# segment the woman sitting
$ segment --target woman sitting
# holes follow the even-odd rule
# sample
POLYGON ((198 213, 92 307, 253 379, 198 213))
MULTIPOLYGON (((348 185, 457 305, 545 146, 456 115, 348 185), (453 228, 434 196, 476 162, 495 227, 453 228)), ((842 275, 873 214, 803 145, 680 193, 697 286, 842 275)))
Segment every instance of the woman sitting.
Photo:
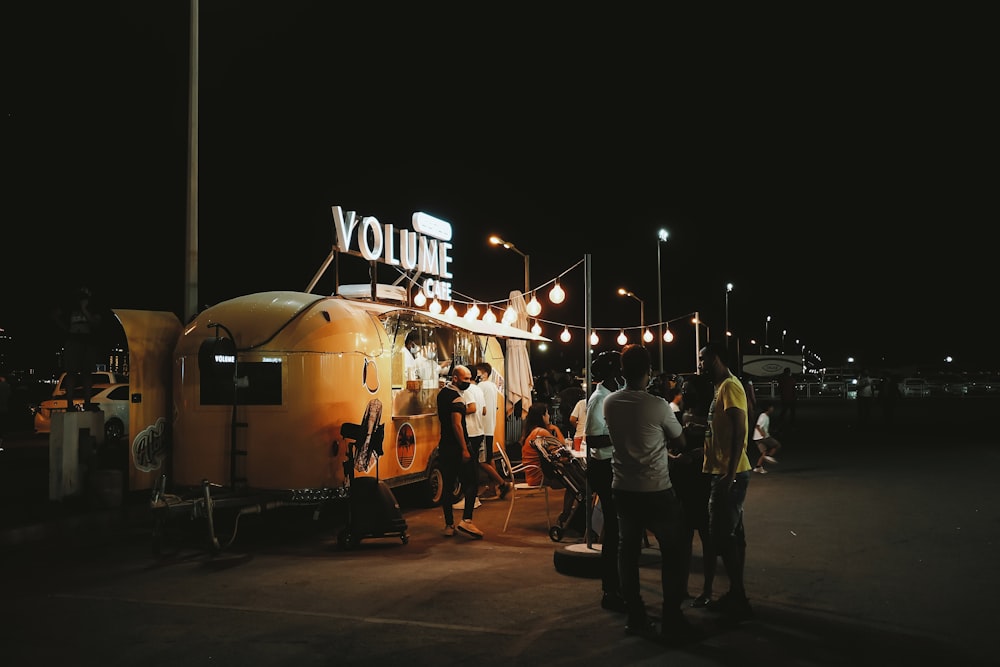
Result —
MULTIPOLYGON (((525 481, 534 486, 540 486, 545 482, 540 453, 533 443, 535 439, 540 437, 555 438, 566 448, 565 439, 560 429, 555 425, 550 423, 550 418, 548 404, 543 402, 535 402, 529 408, 523 424, 522 455, 522 464, 528 464, 532 466, 525 470, 525 481)), ((548 480, 549 485, 553 488, 565 487, 565 493, 562 512, 558 521, 561 527, 568 521, 573 509, 573 505, 576 495, 571 489, 559 483, 555 480, 548 480)))

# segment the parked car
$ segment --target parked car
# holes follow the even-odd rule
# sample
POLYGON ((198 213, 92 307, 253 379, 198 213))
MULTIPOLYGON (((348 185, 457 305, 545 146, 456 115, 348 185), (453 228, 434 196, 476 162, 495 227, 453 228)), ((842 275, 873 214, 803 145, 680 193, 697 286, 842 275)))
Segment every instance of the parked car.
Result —
MULTIPOLYGON (((90 400, 104 413, 104 428, 106 441, 118 440, 127 434, 129 427, 130 394, 128 384, 118 383, 92 387, 90 400)), ((51 429, 52 412, 65 410, 65 397, 48 399, 33 407, 35 433, 49 433, 51 429)), ((83 398, 74 396, 75 409, 82 410, 83 398)))
MULTIPOLYGON (((92 387, 105 387, 112 384, 127 383, 129 378, 125 375, 108 371, 95 371, 90 373, 92 387)), ((67 375, 64 371, 59 377, 51 396, 53 398, 62 397, 66 395, 67 375)), ((77 378, 76 390, 82 392, 83 388, 82 382, 77 378)))

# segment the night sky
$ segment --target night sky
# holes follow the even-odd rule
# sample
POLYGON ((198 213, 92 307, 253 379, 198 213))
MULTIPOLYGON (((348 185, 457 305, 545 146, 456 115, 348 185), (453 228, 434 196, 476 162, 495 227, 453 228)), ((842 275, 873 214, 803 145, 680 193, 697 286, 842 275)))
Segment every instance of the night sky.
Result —
MULTIPOLYGON (((992 57, 974 15, 786 16, 780 26, 765 17, 714 16, 708 21, 620 12, 483 16, 469 8, 448 16, 364 16, 320 3, 201 1, 199 173, 199 301, 206 304, 269 289, 305 290, 333 244, 332 204, 409 229, 411 212, 422 210, 454 224, 454 289, 481 301, 498 301, 523 285, 523 259, 486 242, 494 232, 530 255, 533 288, 563 274, 589 253, 593 261, 593 324, 610 347, 619 327, 639 327, 640 305, 615 293, 622 286, 644 299, 646 324, 657 323, 657 229, 668 228, 671 239, 660 247, 664 318, 679 335, 665 351, 668 370, 693 371, 694 345, 688 314, 698 310, 716 339, 725 331, 725 284, 732 281, 728 322, 745 349, 763 337, 767 314, 770 344, 799 340, 833 366, 852 356, 872 367, 938 363, 950 354, 958 366, 978 369, 1000 365, 997 348, 986 335, 996 271, 991 230, 997 219, 993 196, 995 143, 992 57)), ((166 2, 60 3, 4 9, 9 34, 3 237, 5 287, 0 290, 0 324, 39 365, 59 338, 44 316, 71 287, 87 284, 107 306, 183 312, 187 173, 188 5, 166 2)), ((579 266, 562 278, 570 299, 558 309, 543 302, 542 320, 583 326, 583 269, 579 266)), ((559 342, 535 367, 583 358, 580 331, 568 349, 559 342)), ((340 282, 365 282, 364 262, 346 258, 340 282)), ((314 291, 328 294, 334 286, 332 268, 314 291)))

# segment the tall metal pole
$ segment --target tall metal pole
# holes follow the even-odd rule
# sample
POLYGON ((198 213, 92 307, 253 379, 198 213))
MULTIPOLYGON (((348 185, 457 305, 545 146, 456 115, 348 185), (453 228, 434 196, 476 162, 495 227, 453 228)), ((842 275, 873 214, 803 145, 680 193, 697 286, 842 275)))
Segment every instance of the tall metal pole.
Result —
POLYGON ((700 319, 698 311, 695 311, 695 350, 696 374, 700 374, 700 369, 698 365, 698 360, 701 347, 700 342, 700 331, 699 327, 700 319))
POLYGON ((662 302, 661 252, 661 244, 667 241, 669 234, 665 229, 658 230, 657 251, 657 276, 658 320, 659 356, 659 372, 662 374, 664 370, 663 353, 664 336, 663 325, 662 302))
POLYGON ((198 312, 198 159, 199 55, 199 0, 190 0, 189 86, 188 166, 187 218, 186 231, 187 249, 185 267, 184 316, 187 321, 198 312))
POLYGON ((733 287, 733 283, 727 283, 725 297, 725 338, 726 348, 728 351, 730 334, 729 319, 729 294, 733 287))
MULTIPOLYGON (((584 254, 585 295, 585 323, 584 338, 585 364, 587 383, 587 394, 588 400, 591 392, 591 377, 592 363, 590 338, 592 330, 592 297, 591 254, 584 254)), ((592 531, 590 530, 592 513, 591 508, 592 503, 586 502, 585 522, 587 538, 586 542, 588 550, 593 548, 592 531)), ((590 486, 589 479, 585 479, 585 498, 590 499, 592 492, 590 486)), ((586 455, 589 460, 590 446, 589 441, 586 446, 586 455)))

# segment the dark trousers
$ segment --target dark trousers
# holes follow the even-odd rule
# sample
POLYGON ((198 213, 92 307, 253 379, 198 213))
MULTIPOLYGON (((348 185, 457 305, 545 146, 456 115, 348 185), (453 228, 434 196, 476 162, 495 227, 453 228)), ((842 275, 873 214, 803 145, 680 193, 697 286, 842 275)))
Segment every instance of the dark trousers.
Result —
POLYGON ((470 443, 469 447, 471 456, 469 461, 462 462, 460 450, 440 453, 440 457, 442 477, 442 493, 441 502, 445 524, 449 526, 454 525, 453 503, 457 500, 454 492, 457 482, 461 482, 465 505, 463 511, 463 519, 471 520, 473 516, 475 501, 478 491, 478 474, 480 467, 477 447, 470 443))
POLYGON ((664 620, 680 615, 680 606, 686 592, 686 575, 681 556, 681 537, 682 521, 681 508, 673 489, 654 492, 635 492, 615 489, 613 493, 618 513, 621 533, 619 551, 619 572, 623 596, 627 606, 630 624, 646 619, 646 612, 640 589, 639 561, 646 529, 655 535, 661 554, 661 582, 664 620))
POLYGON ((587 462, 587 480, 591 490, 597 494, 600 501, 604 520, 603 536, 601 540, 601 562, 602 588, 604 593, 613 596, 621 596, 621 589, 618 568, 618 553, 620 536, 618 517, 612 491, 613 472, 610 460, 598 460, 590 457, 587 462))

